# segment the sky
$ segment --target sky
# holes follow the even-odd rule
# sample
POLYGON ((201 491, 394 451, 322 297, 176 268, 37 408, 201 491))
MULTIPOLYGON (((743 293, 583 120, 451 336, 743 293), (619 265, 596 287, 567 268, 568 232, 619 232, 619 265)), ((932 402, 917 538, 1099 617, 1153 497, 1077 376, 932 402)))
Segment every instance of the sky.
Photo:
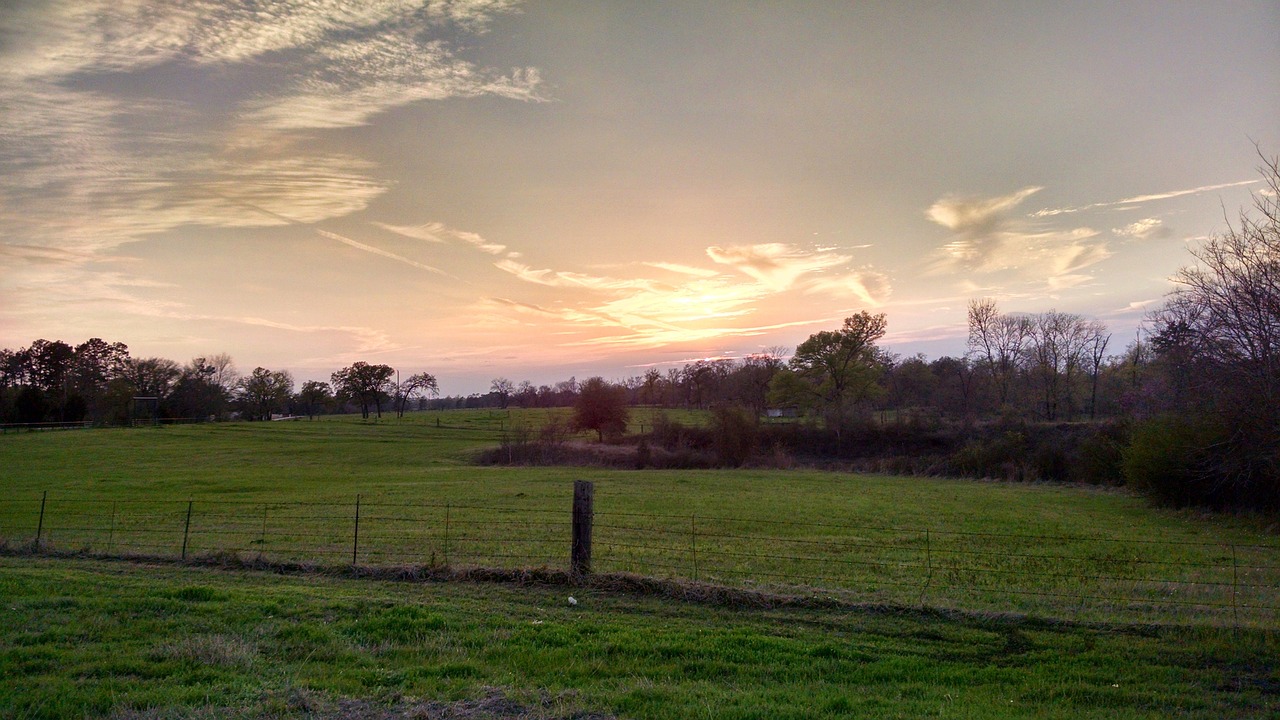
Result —
POLYGON ((618 379, 706 358, 737 358, 775 346, 788 348, 862 310, 888 315, 887 349, 905 356, 964 353, 968 300, 991 296, 1007 312, 1063 311, 1105 321, 1118 354, 1198 244, 1226 227, 1261 189, 1258 154, 1280 154, 1280 2, 662 2, 467 0, 0 0, 0 347, 18 348, 38 339, 125 341, 135 357, 191 358, 229 352, 242 372, 261 366, 314 380, 359 360, 438 376, 443 394, 484 393, 495 376, 542 383, 598 375, 618 379))

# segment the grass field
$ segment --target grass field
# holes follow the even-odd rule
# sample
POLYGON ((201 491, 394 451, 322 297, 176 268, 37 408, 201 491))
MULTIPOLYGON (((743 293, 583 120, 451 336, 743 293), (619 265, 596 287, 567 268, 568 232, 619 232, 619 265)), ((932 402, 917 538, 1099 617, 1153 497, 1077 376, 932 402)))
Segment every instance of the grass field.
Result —
POLYGON ((295 577, 116 562, 0 557, 0 715, 10 718, 123 717, 342 717, 337 699, 354 698, 411 715, 423 702, 477 698, 496 693, 544 717, 569 717, 577 711, 638 718, 890 718, 1267 717, 1279 710, 1274 633, 1213 628, 1094 627, 1021 618, 881 612, 730 609, 612 594, 586 595, 572 608, 558 589, 496 585, 391 583, 326 577, 295 577))
POLYGON ((1280 601, 1280 553, 1259 520, 1154 511, 1138 499, 1117 492, 1080 488, 802 471, 634 471, 593 468, 502 468, 473 466, 469 453, 497 442, 504 428, 543 422, 551 411, 432 413, 374 423, 346 417, 295 423, 195 425, 148 429, 28 433, 0 437, 0 461, 6 469, 7 500, 0 506, 0 536, 17 546, 36 538, 61 549, 163 555, 235 552, 244 557, 331 563, 520 566, 563 566, 568 560, 570 480, 591 479, 596 486, 596 569, 777 589, 844 594, 860 600, 1040 614, 1074 619, 1182 621, 1271 625, 1280 601), (359 530, 355 526, 357 495, 361 504, 359 530))
POLYGON ((565 609, 562 590, 441 584, 419 586, 319 577, 305 578, 22 556, 0 558, 0 599, 6 606, 3 716, 59 717, 120 707, 233 708, 254 715, 274 707, 341 697, 410 702, 407 698, 480 697, 493 685, 531 705, 542 688, 568 706, 637 717, 1002 716, 1246 716, 1276 709, 1275 612, 1280 585, 1275 536, 1262 519, 1156 511, 1126 494, 1085 488, 795 471, 632 471, 591 468, 499 468, 471 466, 469 454, 493 443, 513 424, 543 422, 545 411, 427 413, 375 423, 344 417, 305 422, 29 433, 0 436, 5 499, 0 504, 0 534, 13 548, 40 538, 59 549, 177 556, 185 541, 192 556, 230 550, 243 557, 350 564, 356 495, 362 504, 358 564, 565 566, 572 479, 596 482, 596 568, 886 604, 900 611, 732 610, 605 594, 590 599, 591 617, 565 609), (408 636, 370 640, 353 628, 375 605, 386 612, 426 613, 427 622, 403 617, 408 636), (560 629, 541 651, 509 639, 549 624, 560 629), (158 625, 145 642, 119 628, 158 625), (283 616, 305 629, 286 638, 283 616), (41 497, 47 491, 45 524, 39 527, 41 497), (561 615, 528 615, 528 606, 561 615), (919 608, 960 609, 959 616, 919 608))

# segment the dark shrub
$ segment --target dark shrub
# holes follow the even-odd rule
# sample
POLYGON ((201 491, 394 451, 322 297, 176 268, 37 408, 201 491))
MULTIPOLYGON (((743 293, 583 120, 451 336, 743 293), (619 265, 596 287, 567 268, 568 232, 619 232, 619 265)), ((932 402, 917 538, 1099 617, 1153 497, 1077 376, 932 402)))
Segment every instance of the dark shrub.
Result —
POLYGON ((1027 440, 1021 431, 1008 430, 997 436, 972 439, 951 456, 951 467, 953 472, 963 476, 1018 480, 1026 479, 1027 440))
POLYGON ((636 469, 643 469, 649 466, 652 461, 652 453, 647 438, 641 438, 637 446, 635 457, 635 465, 636 469))
POLYGON ((1062 482, 1067 479, 1069 469, 1068 452, 1072 449, 1072 435, 1064 434, 1057 437, 1049 436, 1040 439, 1030 454, 1025 474, 1027 480, 1062 482))
POLYGON ((1129 440, 1129 429, 1126 423, 1112 422, 1090 428, 1076 443, 1073 462, 1069 470, 1068 479, 1072 481, 1100 485, 1121 485, 1125 482, 1124 461, 1124 450, 1129 440))
POLYGON ((1182 416, 1163 416, 1141 421, 1134 426, 1128 446, 1123 450, 1123 466, 1126 479, 1132 487, 1147 494, 1158 503, 1180 507, 1200 504, 1223 505, 1225 500, 1215 492, 1213 477, 1207 464, 1211 448, 1225 439, 1223 429, 1207 419, 1182 416))
POLYGON ((729 467, 740 467, 756 452, 758 419, 754 413, 739 406, 722 406, 714 409, 712 429, 716 454, 720 464, 729 467))

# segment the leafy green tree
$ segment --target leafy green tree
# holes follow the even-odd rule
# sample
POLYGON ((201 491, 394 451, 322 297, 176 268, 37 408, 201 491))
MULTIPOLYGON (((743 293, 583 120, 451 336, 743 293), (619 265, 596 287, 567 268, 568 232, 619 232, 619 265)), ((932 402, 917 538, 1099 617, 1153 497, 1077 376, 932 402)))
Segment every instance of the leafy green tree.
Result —
POLYGON ((170 393, 167 404, 170 411, 180 418, 220 418, 226 415, 229 401, 241 392, 238 380, 234 381, 230 388, 225 388, 219 378, 225 376, 226 365, 218 358, 222 358, 229 364, 230 358, 224 354, 213 358, 199 357, 195 358, 183 368, 170 393))
POLYGON ((329 384, 322 381, 305 381, 297 397, 298 403, 307 415, 312 420, 317 412, 333 400, 333 396, 329 384))
POLYGON ((371 404, 376 408, 377 417, 381 419, 381 407, 382 401, 394 387, 393 379, 396 370, 384 364, 373 365, 359 361, 330 375, 332 386, 338 395, 353 399, 360 404, 363 418, 369 418, 369 408, 371 404))
POLYGON ((272 371, 258 366, 246 377, 240 380, 238 399, 247 418, 251 420, 270 420, 273 412, 285 408, 293 392, 293 377, 286 371, 272 371))
POLYGON ((884 360, 875 343, 885 334, 887 322, 884 314, 873 314, 863 311, 845 319, 840 330, 818 332, 800 344, 788 364, 788 370, 777 373, 772 386, 772 395, 777 401, 820 412, 839 437, 852 408, 876 395, 884 360))
POLYGON ((174 383, 181 376, 181 371, 177 363, 167 358, 151 357, 153 358, 130 358, 124 365, 120 375, 130 385, 134 395, 164 399, 168 396, 174 383))
POLYGON ((31 385, 44 394, 49 411, 49 419, 58 421, 77 420, 82 419, 84 412, 84 404, 82 399, 76 397, 77 402, 72 403, 72 392, 71 385, 75 354, 73 348, 64 341, 35 340, 27 351, 28 376, 31 385), (79 417, 68 417, 69 406, 74 408, 73 413, 79 417))
POLYGON ((75 394, 84 400, 86 407, 86 414, 94 420, 104 420, 112 411, 107 402, 108 388, 110 382, 121 374, 123 368, 129 357, 128 346, 121 342, 109 343, 99 338, 93 338, 75 346, 75 355, 72 372, 72 384, 75 394))

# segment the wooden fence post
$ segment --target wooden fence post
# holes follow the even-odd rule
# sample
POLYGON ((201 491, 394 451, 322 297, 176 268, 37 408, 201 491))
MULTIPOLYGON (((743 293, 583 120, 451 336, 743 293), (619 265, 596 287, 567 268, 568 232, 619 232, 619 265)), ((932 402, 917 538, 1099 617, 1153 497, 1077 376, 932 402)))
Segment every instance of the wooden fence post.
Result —
POLYGON ((35 546, 38 551, 41 542, 45 513, 47 497, 47 489, 42 495, 37 533, 35 541, 35 546))
POLYGON ((594 483, 587 481, 574 481, 572 517, 571 573, 575 576, 584 576, 591 573, 593 505, 594 483))

